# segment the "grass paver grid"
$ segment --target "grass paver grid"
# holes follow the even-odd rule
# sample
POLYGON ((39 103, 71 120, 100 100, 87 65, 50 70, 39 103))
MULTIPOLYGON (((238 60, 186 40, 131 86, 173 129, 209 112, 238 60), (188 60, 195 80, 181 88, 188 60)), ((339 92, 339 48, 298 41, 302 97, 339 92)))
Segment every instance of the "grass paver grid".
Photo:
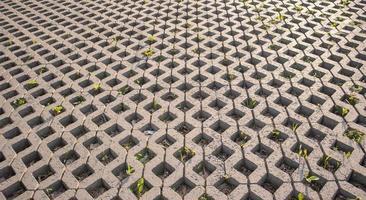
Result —
POLYGON ((366 52, 366 2, 361 0, 163 0, 156 1, 144 0, 54 0, 2 0, 0 7, 0 199, 197 199, 201 200, 216 199, 321 199, 325 200, 366 199, 366 144, 364 139, 366 131, 366 78, 365 74, 366 52))

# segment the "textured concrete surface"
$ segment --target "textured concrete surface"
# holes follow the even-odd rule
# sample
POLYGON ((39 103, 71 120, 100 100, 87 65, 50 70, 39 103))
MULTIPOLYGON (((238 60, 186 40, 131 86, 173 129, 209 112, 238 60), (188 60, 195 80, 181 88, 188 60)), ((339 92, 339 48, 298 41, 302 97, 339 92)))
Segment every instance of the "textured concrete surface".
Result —
POLYGON ((106 0, 0 0, 0 199, 170 199, 219 199, 302 199, 366 199, 366 169, 364 132, 366 134, 366 69, 366 0, 160 0, 156 1, 106 0))

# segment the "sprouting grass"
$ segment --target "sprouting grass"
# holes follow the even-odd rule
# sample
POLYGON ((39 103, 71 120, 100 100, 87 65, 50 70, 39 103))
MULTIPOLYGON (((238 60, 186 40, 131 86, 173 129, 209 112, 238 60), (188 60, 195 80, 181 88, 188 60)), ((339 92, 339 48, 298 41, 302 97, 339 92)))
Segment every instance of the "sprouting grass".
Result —
POLYGON ((271 134, 273 138, 278 139, 280 136, 281 132, 280 131, 275 129, 275 130, 272 131, 271 134))
POLYGON ((312 176, 308 175, 305 177, 305 181, 309 183, 310 184, 314 182, 319 180, 319 177, 318 177, 314 175, 312 176))
POLYGON ((15 107, 19 107, 27 103, 26 99, 24 98, 19 98, 15 100, 12 102, 13 107, 14 106, 15 107))
POLYGON ((359 85, 354 85, 350 87, 350 90, 353 92, 360 93, 363 89, 363 87, 359 85))
POLYGON ((133 173, 134 173, 135 170, 134 169, 131 165, 127 164, 126 174, 129 176, 133 173))
POLYGON ((154 111, 158 110, 160 106, 156 100, 154 99, 152 103, 152 108, 154 111))
POLYGON ((251 109, 254 109, 258 104, 259 103, 255 100, 251 98, 246 99, 243 103, 242 101, 242 105, 243 105, 251 109))
POLYGON ((56 115, 59 114, 64 111, 64 107, 61 105, 57 105, 59 106, 54 106, 56 107, 52 108, 52 110, 56 115))
POLYGON ((96 91, 100 91, 102 87, 101 83, 94 83, 93 85, 93 89, 96 91))
POLYGON ((340 116, 344 117, 349 113, 349 109, 341 106, 335 106, 335 113, 340 116))
POLYGON ((355 129, 350 128, 343 134, 346 136, 350 139, 360 144, 361 144, 364 139, 365 134, 362 132, 355 129))
POLYGON ((297 153, 300 157, 307 158, 308 154, 308 152, 306 148, 302 148, 302 145, 300 145, 297 153))
POLYGON ((354 106, 355 105, 359 102, 359 99, 354 95, 347 95, 346 99, 345 99, 347 103, 354 106))
POLYGON ((297 129, 300 125, 296 123, 292 123, 291 126, 291 130, 294 132, 296 132, 297 129))
POLYGON ((154 35, 150 35, 147 37, 147 41, 151 43, 153 43, 157 41, 155 36, 154 35))
POLYGON ((154 55, 155 51, 152 49, 150 48, 146 50, 143 52, 143 54, 144 56, 150 58, 148 57, 152 57, 154 55))

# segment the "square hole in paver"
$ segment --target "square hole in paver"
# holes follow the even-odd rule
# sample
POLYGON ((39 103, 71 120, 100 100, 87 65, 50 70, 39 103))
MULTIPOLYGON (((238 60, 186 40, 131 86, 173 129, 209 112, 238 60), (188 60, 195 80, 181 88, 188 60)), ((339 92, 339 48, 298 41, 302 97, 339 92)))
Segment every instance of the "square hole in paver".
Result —
MULTIPOLYGON (((32 128, 36 127, 37 126, 42 124, 43 122, 44 124, 44 119, 42 117, 38 116, 38 117, 33 118, 26 123, 32 128)), ((1 125, 0 126, 1 129, 1 125)), ((1 121, 0 123, 1 124, 1 121)))
POLYGON ((85 106, 79 110, 83 113, 83 114, 87 116, 92 113, 98 110, 97 107, 91 104, 90 104, 86 106, 85 106))
POLYGON ((283 171, 291 175, 299 166, 300 165, 296 162, 286 157, 284 157, 276 164, 276 168, 277 167, 283 171))
POLYGON ((104 151, 98 155, 97 154, 97 159, 104 165, 106 165, 113 161, 114 159, 118 157, 118 156, 113 150, 109 149, 108 149, 104 151))
POLYGON ((78 139, 79 138, 89 132, 90 130, 83 125, 79 126, 71 130, 70 132, 74 137, 78 139))
POLYGON ((173 190, 177 193, 182 197, 183 197, 187 194, 195 187, 194 183, 189 180, 190 179, 185 178, 181 178, 175 183, 171 186, 173 190))
POLYGON ((60 160, 64 165, 68 165, 74 162, 78 159, 80 158, 79 154, 78 154, 73 150, 71 150, 67 152, 60 156, 60 160))
POLYGON ((34 178, 40 183, 41 182, 45 180, 49 177, 55 174, 55 172, 49 165, 45 165, 41 167, 35 171, 33 173, 34 178))
POLYGON ((0 183, 1 183, 16 175, 12 167, 11 166, 7 166, 0 169, 0 183))
POLYGON ((21 140, 16 143, 12 145, 13 150, 17 153, 18 153, 22 151, 31 146, 31 144, 28 139, 23 139, 21 140))
POLYGON ((65 127, 66 127, 76 122, 77 120, 77 118, 72 115, 69 115, 65 117, 58 121, 64 126, 65 127))
POLYGON ((148 148, 145 148, 136 154, 135 155, 136 159, 142 163, 145 164, 151 160, 156 156, 156 154, 148 148))
POLYGON ((193 142, 201 146, 202 147, 204 147, 211 143, 213 141, 212 137, 211 137, 204 133, 202 133, 196 136, 196 137, 192 139, 193 142))
POLYGON ((233 178, 221 178, 218 182, 214 184, 214 185, 218 190, 226 195, 229 195, 233 190, 234 192, 235 188, 240 184, 233 178))
POLYGON ((163 162, 161 163, 154 168, 153 168, 152 172, 157 176, 161 178, 163 180, 169 176, 169 175, 175 171, 175 169, 170 165, 166 162, 163 162))
POLYGON ((241 173, 246 176, 248 176, 254 172, 257 168, 257 164, 256 166, 254 163, 247 159, 243 159, 234 165, 234 169, 235 169, 241 173))
POLYGON ((95 149, 102 144, 104 143, 98 138, 99 137, 94 136, 83 143, 86 148, 90 151, 95 149))
POLYGON ((3 134, 4 138, 8 139, 9 140, 14 138, 22 134, 22 133, 18 127, 14 127, 16 128, 13 128, 9 130, 4 133, 3 134))
POLYGON ((271 174, 267 174, 261 181, 263 183, 259 184, 265 189, 271 193, 273 194, 282 184, 283 183, 281 179, 278 178, 271 174))
POLYGON ((14 199, 23 194, 27 190, 23 183, 18 181, 18 182, 15 183, 9 186, 2 191, 6 199, 14 199))
POLYGON ((58 150, 67 145, 67 142, 62 138, 58 138, 52 141, 47 144, 48 148, 53 152, 54 152, 58 150))
POLYGON ((112 170, 112 172, 118 179, 122 181, 123 180, 130 176, 131 175, 135 172, 135 170, 131 165, 127 164, 124 163, 124 164, 119 165, 115 168, 112 170))
POLYGON ((166 134, 162 136, 156 140, 156 143, 161 145, 164 147, 162 148, 167 148, 173 144, 174 144, 176 140, 171 136, 168 134, 166 134))
POLYGON ((55 131, 52 127, 48 126, 49 127, 46 127, 40 130, 36 133, 42 140, 55 133, 55 131))
POLYGON ((118 124, 115 124, 110 127, 106 129, 105 130, 106 133, 111 137, 113 137, 119 134, 125 130, 118 124))
POLYGON ((67 186, 61 181, 57 181, 51 185, 44 190, 47 195, 50 199, 52 199, 56 198, 61 195, 65 192, 66 192, 67 188, 67 186))
POLYGON ((251 151, 259 157, 264 159, 268 157, 269 155, 273 153, 273 149, 272 149, 268 147, 263 144, 258 144, 255 148, 251 149, 253 150, 251 151))
POLYGON ((81 181, 92 175, 94 172, 94 171, 88 164, 84 164, 75 169, 72 173, 75 178, 79 181, 81 181))
POLYGON ((216 170, 216 167, 212 164, 207 161, 202 161, 194 167, 193 170, 198 174, 204 178, 206 178, 216 170))
POLYGON ((110 187, 103 179, 99 179, 86 188, 87 191, 93 199, 97 198, 103 194, 110 189, 110 187))
POLYGON ((152 186, 148 181, 143 178, 139 178, 135 183, 130 186, 130 190, 133 192, 136 197, 140 198, 142 196, 152 188, 152 186))
POLYGON ((107 115, 103 113, 104 114, 101 114, 92 119, 93 122, 98 126, 100 126, 108 122, 110 119, 107 115))
POLYGON ((25 155, 27 156, 22 157, 22 160, 24 164, 28 167, 32 166, 34 164, 42 159, 41 155, 38 153, 40 152, 34 151, 32 153, 25 155))
POLYGON ((328 117, 324 116, 317 122, 320 124, 328 128, 333 130, 336 126, 337 126, 338 122, 328 117))
POLYGON ((358 172, 354 171, 352 171, 352 172, 348 179, 348 182, 357 188, 358 188, 364 191, 365 193, 366 191, 366 176, 365 176, 362 174, 358 172))

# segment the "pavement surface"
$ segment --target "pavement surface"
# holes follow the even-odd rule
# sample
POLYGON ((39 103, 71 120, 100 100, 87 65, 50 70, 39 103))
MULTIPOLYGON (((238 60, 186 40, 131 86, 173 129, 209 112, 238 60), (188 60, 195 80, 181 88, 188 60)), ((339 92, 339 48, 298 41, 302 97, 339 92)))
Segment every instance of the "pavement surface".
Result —
POLYGON ((366 0, 156 0, 0 0, 0 199, 80 199, 148 199, 197 199, 201 200, 246 199, 262 200, 302 199, 325 200, 366 199, 366 108, 366 0))

